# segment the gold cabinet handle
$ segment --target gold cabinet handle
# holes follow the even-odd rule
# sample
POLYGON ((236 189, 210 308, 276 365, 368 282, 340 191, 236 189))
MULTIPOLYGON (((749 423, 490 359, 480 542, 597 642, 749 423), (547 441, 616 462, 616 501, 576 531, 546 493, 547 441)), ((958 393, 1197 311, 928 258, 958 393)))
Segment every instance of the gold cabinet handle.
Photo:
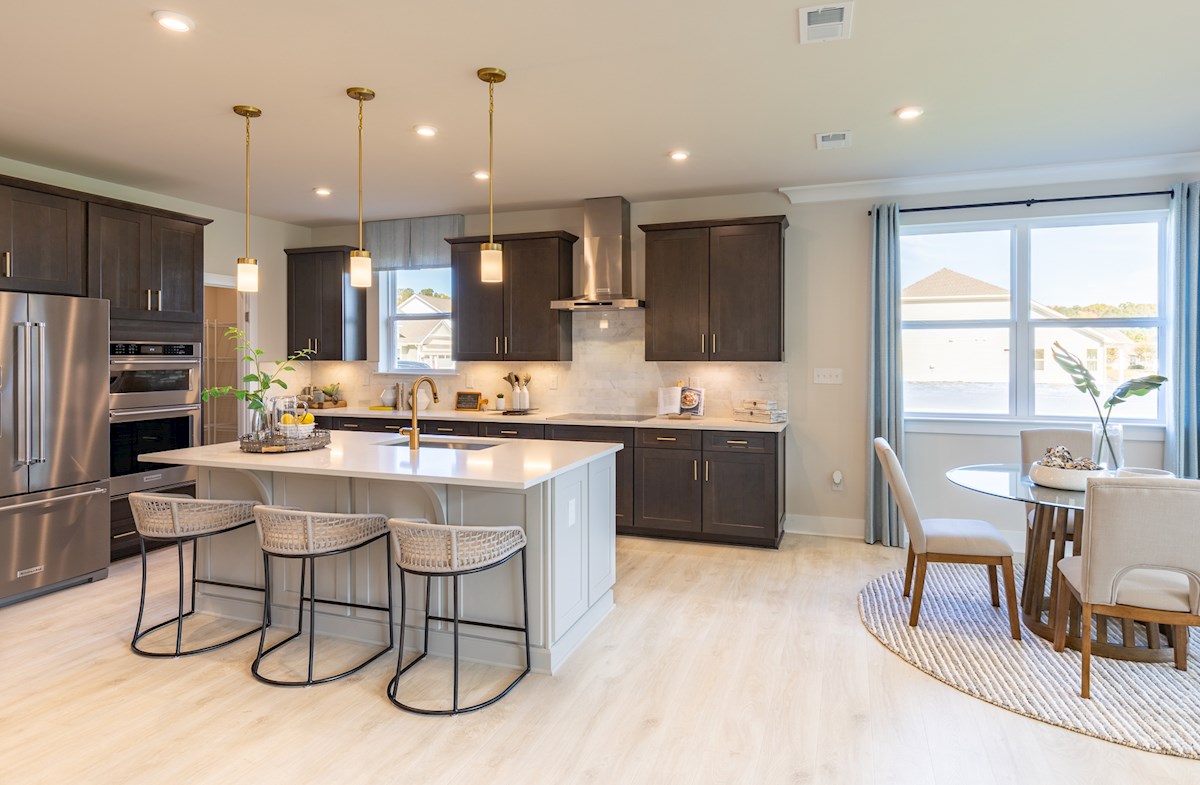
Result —
POLYGON ((663 437, 659 436, 661 437, 656 437, 656 441, 669 442, 673 442, 677 441, 677 437, 663 437))
POLYGON ((709 482, 709 461, 705 459, 705 469, 704 478, 705 482, 709 482))
POLYGON ((700 353, 703 354, 705 353, 706 342, 706 336, 703 332, 701 335, 701 346, 700 353))
POLYGON ((137 535, 139 533, 135 530, 133 531, 127 532, 111 536, 111 539, 117 540, 137 535))
POLYGON ((693 459, 693 480, 696 481, 698 480, 698 461, 693 459))
POLYGON ((718 352, 718 347, 717 334, 714 332, 711 339, 712 353, 715 354, 718 352))
POLYGON ((356 429, 360 427, 358 424, 352 423, 343 423, 341 427, 347 429, 356 429))
POLYGON ((147 297, 147 301, 146 310, 151 312, 152 308, 152 290, 148 289, 146 291, 147 297))
POLYGON ((157 293, 157 301, 158 305, 157 309, 160 313, 163 309, 162 300, 162 290, 158 288, 157 293))
POLYGON ((495 338, 495 354, 499 356, 500 354, 500 348, 499 343, 500 339, 498 335, 495 338))
POLYGON ((445 432, 452 433, 454 429, 451 427, 437 427, 436 430, 438 432, 445 432))
POLYGON ((729 439, 726 444, 733 445, 748 445, 749 442, 746 440, 737 440, 729 439))
POLYGON ((514 436, 518 434, 518 432, 514 430, 501 430, 500 433, 502 435, 512 435, 514 436))
POLYGON ((399 425, 385 425, 385 430, 391 430, 398 431, 403 427, 399 425))
POLYGON ((508 336, 504 336, 504 353, 506 356, 509 352, 509 340, 508 336))
POLYGON ((4 257, 5 277, 12 277, 12 251, 4 251, 4 257))

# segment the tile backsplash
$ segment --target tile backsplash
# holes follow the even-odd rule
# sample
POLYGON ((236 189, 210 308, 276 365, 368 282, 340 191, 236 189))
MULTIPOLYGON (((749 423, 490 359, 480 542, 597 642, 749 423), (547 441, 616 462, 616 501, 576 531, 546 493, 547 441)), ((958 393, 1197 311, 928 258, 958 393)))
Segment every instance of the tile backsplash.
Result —
MULTIPOLYGON (((430 410, 453 410, 455 390, 478 390, 491 400, 500 391, 511 397, 509 385, 501 378, 510 371, 531 376, 529 389, 532 407, 561 412, 654 414, 658 387, 673 385, 678 379, 705 390, 705 412, 711 416, 731 416, 734 403, 749 397, 778 400, 781 409, 787 407, 787 380, 784 363, 648 362, 644 360, 645 313, 641 310, 573 314, 573 360, 569 362, 461 362, 453 374, 435 374, 441 399, 430 410)), ((381 391, 399 381, 410 383, 418 375, 378 373, 371 362, 314 362, 311 371, 312 384, 322 386, 338 381, 351 407, 379 405, 381 391)))

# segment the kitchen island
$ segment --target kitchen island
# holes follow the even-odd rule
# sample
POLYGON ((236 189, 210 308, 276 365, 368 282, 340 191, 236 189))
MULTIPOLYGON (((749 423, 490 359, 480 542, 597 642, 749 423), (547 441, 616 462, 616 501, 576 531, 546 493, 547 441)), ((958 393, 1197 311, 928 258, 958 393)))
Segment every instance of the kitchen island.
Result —
MULTIPOLYGON (((527 534, 530 628, 533 670, 552 674, 612 608, 615 577, 615 457, 620 444, 424 437, 416 454, 395 434, 334 432, 329 447, 307 452, 261 454, 241 452, 236 442, 141 455, 141 460, 198 467, 198 495, 203 498, 253 499, 315 511, 381 514, 448 525, 521 525, 527 534)), ((386 599, 387 576, 380 568, 385 540, 351 553, 318 560, 316 582, 319 598, 377 605, 386 599)), ((254 527, 203 539, 197 550, 197 576, 213 581, 258 585, 262 583, 262 555, 254 527)), ((513 625, 521 621, 520 563, 513 562, 466 579, 459 603, 463 618, 513 625)), ((463 634, 463 658, 517 667, 524 658, 519 634, 481 626, 463 634)), ((320 605, 317 630, 323 633, 378 644, 386 638, 376 612, 320 605)), ((262 617, 261 594, 227 586, 198 584, 197 610, 248 621, 262 617)), ((294 560, 276 560, 271 568, 274 623, 295 626, 301 565, 294 560)), ((424 578, 409 577, 409 607, 395 617, 414 633, 423 626, 424 578)), ((448 579, 434 579, 430 612, 449 616, 450 586, 448 579)), ((451 650, 449 625, 434 622, 430 652, 448 656, 451 650)), ((422 636, 413 633, 405 640, 419 642, 422 636)))

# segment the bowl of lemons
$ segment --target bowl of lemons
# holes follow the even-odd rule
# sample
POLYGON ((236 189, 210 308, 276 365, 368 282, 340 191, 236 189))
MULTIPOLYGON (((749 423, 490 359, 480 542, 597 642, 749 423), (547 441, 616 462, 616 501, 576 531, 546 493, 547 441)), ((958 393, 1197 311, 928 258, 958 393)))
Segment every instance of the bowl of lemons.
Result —
POLYGON ((296 413, 286 412, 279 417, 277 428, 282 435, 288 438, 304 438, 312 434, 316 427, 315 420, 312 414, 305 411, 296 413))

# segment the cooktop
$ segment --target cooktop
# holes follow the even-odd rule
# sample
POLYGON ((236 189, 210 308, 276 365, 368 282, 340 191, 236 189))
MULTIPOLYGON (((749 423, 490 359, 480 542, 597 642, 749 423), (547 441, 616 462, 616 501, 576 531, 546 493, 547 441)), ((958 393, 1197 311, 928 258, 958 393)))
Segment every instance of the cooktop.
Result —
POLYGON ((546 418, 549 420, 592 420, 618 422, 638 422, 653 419, 653 415, 631 414, 582 413, 567 413, 546 418))

